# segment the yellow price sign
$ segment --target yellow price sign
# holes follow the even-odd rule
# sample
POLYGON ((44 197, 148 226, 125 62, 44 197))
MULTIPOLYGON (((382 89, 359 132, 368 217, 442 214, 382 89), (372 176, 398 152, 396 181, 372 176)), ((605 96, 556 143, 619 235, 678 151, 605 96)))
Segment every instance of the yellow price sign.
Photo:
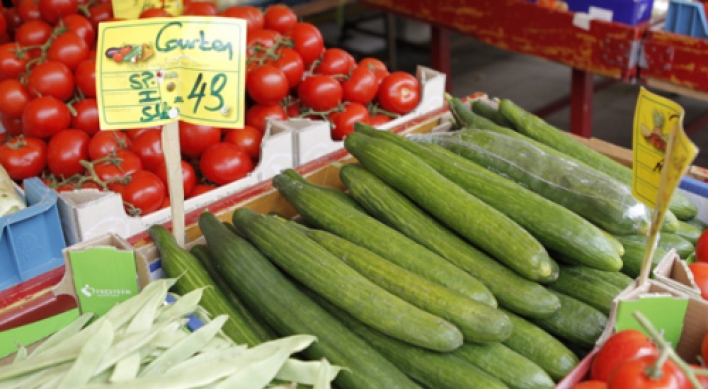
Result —
POLYGON ((104 129, 123 129, 167 124, 179 120, 205 125, 227 128, 242 128, 244 123, 246 60, 246 21, 241 19, 214 17, 178 17, 174 18, 156 18, 104 23, 99 25, 96 70, 96 83, 100 125, 104 129))
POLYGON ((113 14, 115 18, 126 20, 138 19, 140 15, 144 10, 153 9, 163 9, 173 16, 178 16, 182 14, 183 10, 183 4, 182 0, 112 0, 112 4, 113 14))

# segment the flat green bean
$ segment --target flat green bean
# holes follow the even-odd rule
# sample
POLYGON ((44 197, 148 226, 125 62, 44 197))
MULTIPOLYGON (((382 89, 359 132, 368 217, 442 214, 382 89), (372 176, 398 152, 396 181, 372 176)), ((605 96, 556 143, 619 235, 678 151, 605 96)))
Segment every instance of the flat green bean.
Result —
POLYGON ((110 383, 130 381, 136 378, 141 366, 142 356, 140 352, 134 352, 120 361, 115 365, 112 373, 109 379, 110 383))
POLYGON ((61 380, 56 388, 59 389, 68 389, 88 383, 102 359, 113 343, 114 333, 111 323, 105 320, 100 328, 92 337, 87 339, 86 343, 78 355, 72 366, 67 373, 61 380))
POLYGON ((91 319, 95 317, 95 314, 91 313, 85 313, 71 323, 48 338, 33 351, 27 358, 33 358, 45 351, 65 341, 82 330, 91 319))
MULTIPOLYGON (((295 382, 307 385, 314 385, 319 373, 321 366, 321 362, 317 361, 303 361, 291 358, 286 361, 276 375, 275 378, 282 381, 295 382)), ((334 380, 339 372, 343 368, 336 366, 332 366, 329 370, 330 374, 329 379, 334 380)))

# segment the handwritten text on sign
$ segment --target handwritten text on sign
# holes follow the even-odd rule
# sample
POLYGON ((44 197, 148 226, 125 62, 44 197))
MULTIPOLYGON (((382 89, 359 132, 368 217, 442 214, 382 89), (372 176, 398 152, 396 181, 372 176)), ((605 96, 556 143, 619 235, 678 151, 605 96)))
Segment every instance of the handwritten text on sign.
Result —
POLYGON ((245 42, 246 22, 239 19, 211 17, 179 17, 175 18, 157 18, 105 23, 100 24, 97 52, 97 95, 100 121, 103 129, 120 129, 153 126, 179 120, 200 124, 230 128, 239 128, 243 126, 245 86, 245 42))

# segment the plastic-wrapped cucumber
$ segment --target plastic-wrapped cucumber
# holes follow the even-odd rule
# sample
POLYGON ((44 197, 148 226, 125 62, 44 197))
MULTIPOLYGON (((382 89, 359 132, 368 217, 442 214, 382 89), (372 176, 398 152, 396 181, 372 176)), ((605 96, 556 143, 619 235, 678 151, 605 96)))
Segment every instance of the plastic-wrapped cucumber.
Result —
MULTIPOLYGON (((641 268, 644 257, 646 246, 646 237, 642 235, 643 241, 637 237, 627 236, 617 236, 616 238, 622 243, 625 248, 625 253, 622 257, 623 263, 624 264, 621 272, 633 278, 637 278, 641 272, 641 268)), ((651 271, 656 267, 661 260, 668 252, 658 246, 655 250, 652 260, 651 271)))

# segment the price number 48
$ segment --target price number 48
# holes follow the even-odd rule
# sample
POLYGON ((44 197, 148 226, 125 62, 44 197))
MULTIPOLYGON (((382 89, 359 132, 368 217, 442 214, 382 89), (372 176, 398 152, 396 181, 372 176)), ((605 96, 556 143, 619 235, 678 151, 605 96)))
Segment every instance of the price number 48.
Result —
POLYGON ((221 93, 227 83, 227 76, 222 73, 217 73, 208 81, 204 80, 203 74, 199 73, 187 98, 188 100, 196 99, 193 109, 193 113, 196 114, 200 106, 202 100, 206 95, 207 83, 209 87, 209 95, 216 98, 218 103, 212 106, 208 106, 204 105, 204 108, 208 111, 219 111, 224 105, 224 99, 221 93))

